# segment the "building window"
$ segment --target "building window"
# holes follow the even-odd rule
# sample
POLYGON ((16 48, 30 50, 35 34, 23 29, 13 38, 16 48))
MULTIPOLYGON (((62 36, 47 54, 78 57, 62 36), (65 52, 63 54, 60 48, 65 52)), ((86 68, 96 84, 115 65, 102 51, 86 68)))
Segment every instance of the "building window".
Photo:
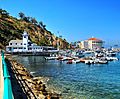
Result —
POLYGON ((14 47, 14 49, 17 49, 17 47, 14 47))
POLYGON ((23 44, 26 45, 26 43, 23 44))
POLYGON ((22 43, 21 44, 22 46, 22 43))
POLYGON ((9 44, 12 45, 12 43, 9 44))
POLYGON ((17 46, 17 43, 16 44, 17 46))
POLYGON ((26 36, 23 37, 26 38, 26 36))
POLYGON ((32 48, 28 48, 28 50, 32 50, 32 48))

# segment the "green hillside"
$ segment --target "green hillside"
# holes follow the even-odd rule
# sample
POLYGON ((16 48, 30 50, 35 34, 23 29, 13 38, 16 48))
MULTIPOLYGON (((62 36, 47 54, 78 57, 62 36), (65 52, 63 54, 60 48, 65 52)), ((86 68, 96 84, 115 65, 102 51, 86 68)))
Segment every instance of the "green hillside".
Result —
POLYGON ((5 46, 8 45, 9 41, 12 40, 18 39, 22 39, 22 34, 24 30, 28 32, 29 36, 29 39, 33 42, 39 45, 43 45, 45 46, 47 45, 57 47, 57 43, 59 43, 61 49, 66 48, 68 48, 69 44, 65 39, 62 39, 62 37, 57 37, 52 33, 46 29, 46 25, 44 25, 42 21, 40 22, 39 22, 34 18, 30 17, 26 17, 24 13, 20 12, 19 15, 20 18, 18 19, 14 17, 10 16, 8 12, 2 9, 0 9, 0 47, 1 49, 5 49, 5 46))

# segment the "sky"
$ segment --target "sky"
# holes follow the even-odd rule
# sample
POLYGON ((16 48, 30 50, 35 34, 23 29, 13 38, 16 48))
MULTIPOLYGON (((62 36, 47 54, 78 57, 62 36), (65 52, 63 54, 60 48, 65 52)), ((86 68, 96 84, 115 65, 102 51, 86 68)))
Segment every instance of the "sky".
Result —
POLYGON ((109 43, 114 42, 120 42, 120 0, 0 0, 0 8, 4 9, 9 12, 12 16, 19 18, 18 14, 19 12, 23 12, 26 16, 30 16, 35 18, 39 21, 38 22, 42 21, 46 26, 47 29, 53 33, 58 36, 60 35, 64 38, 69 42, 71 42, 83 40, 87 39, 93 36, 94 37, 101 39, 109 43))

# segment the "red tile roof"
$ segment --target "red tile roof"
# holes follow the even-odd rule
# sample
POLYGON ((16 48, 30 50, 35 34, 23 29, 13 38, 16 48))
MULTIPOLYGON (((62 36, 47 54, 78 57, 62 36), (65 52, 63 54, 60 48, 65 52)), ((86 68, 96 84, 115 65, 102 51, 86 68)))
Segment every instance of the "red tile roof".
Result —
POLYGON ((89 38, 88 40, 100 41, 102 40, 95 38, 89 38))

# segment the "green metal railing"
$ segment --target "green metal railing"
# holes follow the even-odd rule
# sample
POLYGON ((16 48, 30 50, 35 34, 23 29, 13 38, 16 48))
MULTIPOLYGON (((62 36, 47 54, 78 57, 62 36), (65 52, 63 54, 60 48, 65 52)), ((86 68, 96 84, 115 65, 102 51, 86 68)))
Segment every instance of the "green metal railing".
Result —
POLYGON ((1 53, 2 57, 2 62, 3 70, 4 84, 3 98, 4 99, 14 99, 13 96, 12 88, 11 85, 10 76, 8 70, 7 65, 5 61, 4 54, 3 50, 1 53))

